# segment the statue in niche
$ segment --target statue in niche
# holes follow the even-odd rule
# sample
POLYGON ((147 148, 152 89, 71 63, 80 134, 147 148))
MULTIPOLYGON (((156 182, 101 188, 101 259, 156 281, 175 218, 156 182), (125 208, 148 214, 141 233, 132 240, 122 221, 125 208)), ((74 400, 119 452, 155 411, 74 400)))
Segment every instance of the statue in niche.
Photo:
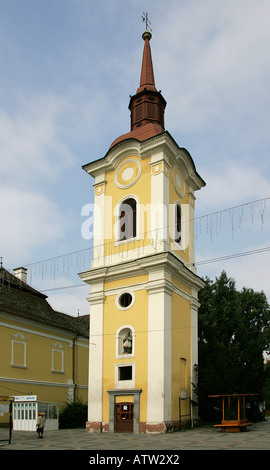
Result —
POLYGON ((132 352, 132 338, 129 330, 128 332, 123 339, 123 350, 124 354, 131 354, 132 352))

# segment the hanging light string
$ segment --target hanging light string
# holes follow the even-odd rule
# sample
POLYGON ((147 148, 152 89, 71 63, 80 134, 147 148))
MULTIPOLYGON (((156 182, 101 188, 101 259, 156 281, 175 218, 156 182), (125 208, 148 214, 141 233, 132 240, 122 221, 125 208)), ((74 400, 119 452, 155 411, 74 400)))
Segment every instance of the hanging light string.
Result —
POLYGON ((261 199, 239 205, 234 206, 226 209, 213 212, 203 216, 196 217, 190 220, 194 220, 196 224, 196 238, 202 231, 202 223, 205 222, 206 226, 206 232, 212 240, 213 236, 214 224, 215 219, 216 236, 217 235, 222 225, 222 214, 228 214, 229 216, 231 228, 231 235, 234 239, 234 235, 236 220, 237 215, 238 217, 238 227, 241 232, 244 212, 245 207, 249 207, 250 211, 250 216, 252 224, 254 227, 254 222, 256 207, 258 211, 260 218, 261 228, 263 228, 264 222, 264 216, 266 208, 267 203, 270 198, 269 197, 261 199))
MULTIPOLYGON (((57 272, 64 272, 68 277, 70 272, 71 267, 76 267, 77 270, 82 269, 85 265, 89 268, 93 257, 98 259, 104 257, 104 253, 116 254, 118 248, 118 253, 122 254, 124 260, 124 255, 127 251, 126 244, 115 246, 115 241, 111 241, 105 243, 43 260, 25 265, 28 270, 31 279, 33 274, 41 276, 43 280, 45 274, 55 278, 57 272)), ((216 237, 222 229, 222 223, 225 215, 229 216, 231 235, 233 240, 237 221, 239 230, 242 231, 244 213, 244 209, 249 207, 250 217, 253 227, 255 223, 255 212, 258 212, 260 221, 261 229, 264 225, 264 218, 267 205, 270 198, 266 198, 257 200, 210 213, 202 216, 200 216, 184 221, 184 224, 193 223, 196 239, 201 236, 203 231, 209 236, 212 242, 215 231, 216 237)), ((164 227, 144 232, 135 240, 131 240, 128 244, 133 243, 133 247, 137 250, 138 257, 144 252, 145 244, 145 239, 154 246, 161 240, 159 235, 172 226, 169 225, 164 227)), ((162 239, 162 241, 166 246, 166 241, 162 239)), ((169 249, 169 242, 167 244, 169 249)))
MULTIPOLYGON (((243 252, 240 252, 228 255, 215 258, 207 259, 203 260, 190 264, 186 265, 189 267, 194 266, 198 266, 206 264, 212 264, 212 263, 224 261, 238 258, 270 251, 270 246, 266 247, 243 252)), ((43 289, 42 292, 47 292, 59 290, 71 289, 81 287, 85 287, 85 283, 81 283, 79 284, 69 285, 46 289, 43 289)))

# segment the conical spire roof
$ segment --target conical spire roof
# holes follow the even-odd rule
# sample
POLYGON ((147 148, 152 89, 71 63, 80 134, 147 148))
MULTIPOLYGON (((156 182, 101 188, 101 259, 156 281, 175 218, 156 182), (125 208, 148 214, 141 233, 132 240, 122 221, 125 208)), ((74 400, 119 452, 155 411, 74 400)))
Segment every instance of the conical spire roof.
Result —
POLYGON ((158 92, 155 85, 154 72, 150 45, 150 41, 152 36, 150 32, 146 30, 143 34, 142 37, 144 41, 144 46, 141 70, 140 85, 135 95, 130 98, 129 108, 131 112, 131 130, 134 130, 135 127, 144 126, 150 123, 157 124, 161 126, 164 130, 164 114, 166 102, 160 92, 158 92))
POLYGON ((145 31, 142 37, 145 41, 143 53, 142 64, 141 71, 140 86, 137 90, 137 93, 145 89, 151 90, 153 91, 157 91, 155 85, 154 72, 151 53, 150 42, 152 35, 149 31, 145 31))
POLYGON ((158 92, 155 85, 154 72, 150 45, 150 41, 153 35, 147 30, 143 34, 144 45, 141 69, 140 84, 135 95, 130 97, 129 107, 131 119, 130 132, 119 137, 114 141, 110 147, 110 149, 118 143, 129 138, 134 138, 143 141, 160 134, 164 131, 164 115, 166 104, 165 100, 159 91, 158 92))

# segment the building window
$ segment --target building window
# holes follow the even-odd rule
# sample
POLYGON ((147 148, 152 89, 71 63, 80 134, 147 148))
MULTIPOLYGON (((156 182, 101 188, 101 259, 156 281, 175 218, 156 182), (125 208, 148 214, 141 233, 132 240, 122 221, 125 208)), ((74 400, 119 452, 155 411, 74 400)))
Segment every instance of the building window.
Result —
POLYGON ((175 225, 175 231, 174 238, 176 243, 181 244, 182 230, 182 213, 180 204, 176 203, 175 206, 175 222, 174 227, 175 225))
POLYGON ((128 292, 123 294, 122 294, 119 299, 119 304, 122 305, 120 306, 124 308, 129 307, 132 301, 132 295, 128 292))
POLYGON ((59 343, 54 343, 56 344, 52 345, 52 372, 57 373, 64 373, 64 347, 59 343))
POLYGON ((137 204, 135 198, 128 198, 121 203, 119 213, 119 240, 121 241, 136 237, 137 233, 137 204))
POLYGON ((116 304, 117 308, 121 310, 125 310, 131 308, 133 305, 135 301, 135 297, 133 292, 129 291, 123 291, 125 292, 121 292, 116 298, 116 304))
POLYGON ((115 373, 115 387, 119 389, 123 389, 136 387, 135 386, 135 364, 133 363, 130 363, 126 364, 116 364, 115 373))
POLYGON ((118 379, 119 381, 132 380, 132 366, 122 366, 118 368, 118 379))
POLYGON ((14 367, 25 368, 27 367, 26 360, 26 342, 27 338, 25 338, 23 334, 17 333, 16 335, 12 335, 12 351, 11 366, 14 367))

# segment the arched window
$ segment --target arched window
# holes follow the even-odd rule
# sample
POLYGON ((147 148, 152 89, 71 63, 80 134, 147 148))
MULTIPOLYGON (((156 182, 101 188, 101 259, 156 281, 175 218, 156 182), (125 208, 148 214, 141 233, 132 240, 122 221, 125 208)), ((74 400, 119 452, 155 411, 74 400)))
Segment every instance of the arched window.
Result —
POLYGON ((175 242, 179 244, 181 244, 181 236, 182 222, 181 207, 180 205, 176 203, 175 206, 175 242))
POLYGON ((119 357, 133 356, 134 355, 135 337, 135 332, 133 328, 127 325, 122 327, 117 331, 116 336, 116 356, 119 357))
POLYGON ((128 198, 121 203, 119 214, 120 214, 120 228, 119 232, 121 237, 119 237, 120 241, 125 240, 136 237, 137 231, 136 221, 137 217, 136 210, 137 212, 136 204, 136 200, 132 198, 128 198))

